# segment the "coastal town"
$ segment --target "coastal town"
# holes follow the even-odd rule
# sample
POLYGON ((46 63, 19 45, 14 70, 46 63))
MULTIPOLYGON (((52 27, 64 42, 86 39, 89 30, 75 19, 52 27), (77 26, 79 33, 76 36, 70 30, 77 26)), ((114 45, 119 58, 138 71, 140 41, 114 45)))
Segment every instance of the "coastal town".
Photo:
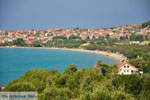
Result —
POLYGON ((150 10, 149 12, 150 4, 150 0, 0 0, 0 46, 0 100, 150 100, 150 10))
MULTIPOLYGON (((35 42, 47 43, 48 41, 53 39, 54 37, 61 36, 66 37, 66 39, 68 39, 72 36, 76 36, 77 37, 72 39, 76 40, 80 40, 78 39, 85 40, 93 40, 102 39, 106 41, 107 43, 107 39, 110 38, 115 38, 120 41, 113 44, 120 45, 121 45, 124 43, 134 44, 145 45, 150 43, 149 41, 143 41, 150 38, 150 26, 148 25, 147 27, 143 27, 143 24, 135 24, 133 25, 127 25, 116 27, 107 28, 93 29, 89 29, 77 28, 79 27, 72 29, 67 29, 59 28, 43 30, 20 30, 14 31, 8 30, 10 31, 0 30, 0 43, 13 42, 11 41, 15 40, 19 38, 22 38, 25 42, 26 44, 31 45, 35 42), (134 36, 131 35, 137 36, 137 40, 129 39, 134 36), (145 40, 140 40, 143 38, 145 40)), ((58 39, 61 40, 63 39, 58 39)))

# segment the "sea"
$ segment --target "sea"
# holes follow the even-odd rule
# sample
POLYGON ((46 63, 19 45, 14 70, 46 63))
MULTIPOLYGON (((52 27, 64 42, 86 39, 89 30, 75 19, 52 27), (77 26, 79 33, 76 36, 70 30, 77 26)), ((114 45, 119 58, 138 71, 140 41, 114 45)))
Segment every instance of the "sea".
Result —
POLYGON ((78 52, 65 50, 61 50, 43 49, 39 49, 21 48, 0 48, 0 87, 6 86, 12 81, 17 79, 22 76, 28 71, 41 69, 51 71, 49 70, 56 69, 61 73, 63 73, 66 68, 71 64, 75 64, 76 65, 78 69, 92 68, 97 62, 99 60, 100 60, 105 64, 112 65, 116 63, 116 61, 109 58, 105 56, 92 53, 82 52, 78 52))

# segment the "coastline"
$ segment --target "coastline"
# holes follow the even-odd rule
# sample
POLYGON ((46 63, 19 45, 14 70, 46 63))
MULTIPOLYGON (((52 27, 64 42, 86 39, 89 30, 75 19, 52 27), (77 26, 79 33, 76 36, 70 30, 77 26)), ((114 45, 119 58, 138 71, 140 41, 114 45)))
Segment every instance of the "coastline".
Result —
POLYGON ((59 50, 65 50, 79 52, 83 52, 92 53, 105 56, 111 59, 115 60, 117 65, 121 64, 121 61, 126 59, 127 58, 122 55, 123 54, 116 53, 112 53, 104 51, 94 50, 88 50, 77 48, 56 48, 52 47, 54 48, 46 47, 10 47, 6 46, 8 47, 0 47, 1 48, 18 48, 33 49, 44 49, 59 50))

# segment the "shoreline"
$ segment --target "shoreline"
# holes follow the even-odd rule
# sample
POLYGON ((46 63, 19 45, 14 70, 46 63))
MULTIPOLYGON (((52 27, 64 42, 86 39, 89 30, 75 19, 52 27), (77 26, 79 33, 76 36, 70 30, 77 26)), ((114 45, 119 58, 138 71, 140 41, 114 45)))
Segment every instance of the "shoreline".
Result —
POLYGON ((115 60, 117 65, 121 64, 121 61, 126 59, 126 57, 125 57, 121 54, 117 53, 113 53, 104 51, 94 50, 88 50, 77 48, 58 48, 50 47, 52 48, 48 47, 10 47, 6 46, 8 47, 0 47, 1 48, 17 48, 32 49, 43 49, 58 50, 66 50, 70 51, 81 52, 92 53, 105 56, 111 59, 115 60))

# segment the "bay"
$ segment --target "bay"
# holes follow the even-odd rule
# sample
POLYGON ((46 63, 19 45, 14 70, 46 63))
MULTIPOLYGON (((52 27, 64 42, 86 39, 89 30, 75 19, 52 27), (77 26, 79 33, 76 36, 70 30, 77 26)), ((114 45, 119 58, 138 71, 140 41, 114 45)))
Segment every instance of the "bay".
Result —
POLYGON ((58 70, 61 74, 70 64, 74 64, 76 65, 78 69, 88 68, 92 68, 92 66, 96 64, 98 60, 101 60, 103 63, 111 65, 116 63, 116 61, 104 56, 96 54, 83 52, 78 52, 62 50, 58 50, 42 49, 35 49, 13 48, 0 48, 0 87, 8 85, 10 82, 17 79, 23 75, 28 71, 36 69, 41 69, 50 71, 52 69, 58 69, 58 70))

